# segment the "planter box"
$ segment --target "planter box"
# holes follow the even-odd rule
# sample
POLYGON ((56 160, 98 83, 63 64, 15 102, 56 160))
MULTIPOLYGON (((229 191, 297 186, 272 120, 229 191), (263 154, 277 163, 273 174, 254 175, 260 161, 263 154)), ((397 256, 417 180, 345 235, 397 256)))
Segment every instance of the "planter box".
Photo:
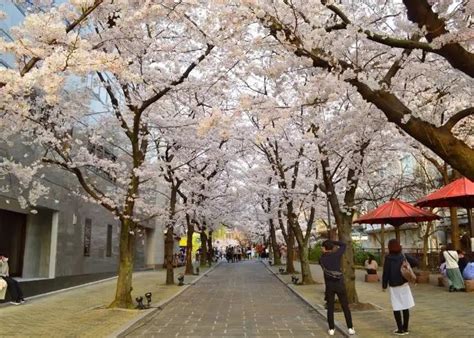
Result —
POLYGON ((374 283, 380 282, 378 281, 380 280, 378 274, 366 274, 365 277, 365 282, 374 283))
POLYGON ((474 292, 474 280, 464 280, 465 284, 466 292, 474 292))
POLYGON ((428 284, 429 282, 430 273, 427 271, 420 271, 415 273, 416 275, 416 282, 420 284, 428 284))

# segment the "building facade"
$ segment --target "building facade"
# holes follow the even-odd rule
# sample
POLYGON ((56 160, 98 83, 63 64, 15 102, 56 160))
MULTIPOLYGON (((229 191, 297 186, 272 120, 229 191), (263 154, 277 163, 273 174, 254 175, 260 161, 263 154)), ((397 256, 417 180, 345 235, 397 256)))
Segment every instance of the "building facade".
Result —
MULTIPOLYGON (((42 184, 49 189, 48 194, 40 198, 35 206, 25 206, 21 201, 19 182, 11 175, 0 176, 0 255, 4 255, 10 258, 9 262, 11 275, 17 278, 26 285, 34 283, 44 285, 39 288, 32 286, 30 291, 26 290, 26 296, 116 275, 118 265, 120 224, 109 211, 98 205, 88 202, 73 192, 77 187, 77 179, 69 174, 59 169, 49 169, 40 174, 42 184), (1 189, 7 185, 10 189, 1 189)), ((135 269, 140 269, 161 267, 163 263, 164 249, 163 227, 153 222, 143 225, 143 231, 136 235, 135 269)), ((0 36, 4 39, 13 40, 8 28, 21 22, 28 10, 28 1, 17 2, 10 0, 0 1, 0 10, 7 14, 6 20, 0 21, 0 36)), ((13 145, 0 142, 0 164, 3 158, 12 159, 26 165, 30 159, 38 155, 41 150, 25 144, 19 140, 12 140, 13 145)), ((14 67, 14 59, 8 55, 0 55, 0 67, 14 67)), ((114 189, 113 182, 106 182, 108 189, 114 189)))

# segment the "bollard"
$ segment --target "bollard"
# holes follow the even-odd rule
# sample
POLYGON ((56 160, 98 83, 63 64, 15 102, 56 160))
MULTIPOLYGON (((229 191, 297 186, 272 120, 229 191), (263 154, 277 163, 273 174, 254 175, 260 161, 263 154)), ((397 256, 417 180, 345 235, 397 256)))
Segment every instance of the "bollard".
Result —
POLYGON ((136 300, 138 304, 137 304, 136 308, 141 310, 144 309, 145 309, 145 305, 143 303, 143 297, 137 297, 136 300))
POLYGON ((183 286, 184 284, 184 275, 181 274, 177 276, 179 277, 177 278, 179 283, 178 282, 178 286, 183 286))
POLYGON ((152 298, 152 294, 151 292, 147 292, 145 295, 145 297, 147 301, 147 307, 149 308, 151 304, 152 298))

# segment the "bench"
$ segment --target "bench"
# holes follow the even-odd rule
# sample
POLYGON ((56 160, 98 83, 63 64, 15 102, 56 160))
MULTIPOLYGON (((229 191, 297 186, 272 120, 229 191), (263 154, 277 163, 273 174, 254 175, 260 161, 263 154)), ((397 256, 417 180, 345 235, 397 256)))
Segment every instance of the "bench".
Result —
POLYGON ((380 279, 378 274, 366 274, 365 277, 365 282, 371 283, 375 283, 379 282, 380 279))

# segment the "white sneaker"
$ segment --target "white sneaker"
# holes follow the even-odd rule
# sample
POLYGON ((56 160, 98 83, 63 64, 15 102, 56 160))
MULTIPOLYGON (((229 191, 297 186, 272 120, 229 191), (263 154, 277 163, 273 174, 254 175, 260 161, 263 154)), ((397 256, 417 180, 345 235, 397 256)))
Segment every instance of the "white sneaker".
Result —
POLYGON ((329 328, 328 333, 330 336, 334 336, 335 332, 335 330, 334 329, 330 329, 329 328))
POLYGON ((349 335, 355 335, 356 332, 355 331, 353 328, 349 328, 348 331, 349 335))

